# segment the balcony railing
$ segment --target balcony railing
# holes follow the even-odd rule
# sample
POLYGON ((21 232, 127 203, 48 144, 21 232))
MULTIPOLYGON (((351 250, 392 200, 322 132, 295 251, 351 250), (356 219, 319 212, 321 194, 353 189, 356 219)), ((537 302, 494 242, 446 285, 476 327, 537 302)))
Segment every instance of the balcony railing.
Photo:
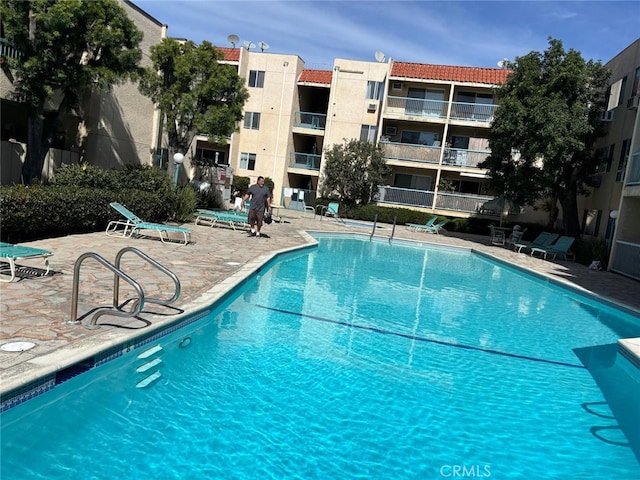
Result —
POLYGON ((293 168, 298 168, 310 170, 320 171, 321 155, 314 154, 310 154, 298 152, 291 152, 290 157, 290 161, 289 166, 293 168))
POLYGON ((380 144, 383 149, 385 158, 393 160, 401 160, 435 164, 439 163, 440 149, 442 148, 430 146, 381 141, 380 144))
MULTIPOLYGON (((391 142, 383 140, 379 142, 383 149, 385 158, 389 160, 408 161, 433 164, 438 164, 442 147, 391 142)), ((445 148, 442 165, 477 167, 480 162, 484 161, 491 152, 486 150, 474 150, 451 148, 445 148)))
POLYGON ((627 181, 626 185, 636 185, 640 184, 640 151, 633 153, 630 159, 630 163, 628 173, 627 181))
POLYGON ((482 205, 495 197, 444 192, 439 192, 436 197, 435 191, 411 189, 387 186, 379 186, 376 200, 380 202, 399 205, 426 208, 430 208, 434 207, 442 210, 446 210, 469 213, 477 213, 482 205))
POLYGON ((0 38, 0 56, 2 59, 15 58, 21 58, 22 54, 13 44, 4 38, 0 38))
POLYGON ((443 162, 444 165, 448 165, 472 167, 477 167, 480 162, 484 161, 491 152, 492 151, 480 150, 473 150, 450 148, 446 148, 444 153, 443 162))
POLYGON ((421 117, 429 117, 446 118, 447 108, 448 102, 445 101, 422 99, 408 97, 390 96, 387 99, 387 108, 408 116, 421 117))
POLYGON ((628 276, 635 279, 640 280, 640 244, 617 240, 616 243, 615 256, 612 261, 612 265, 611 270, 615 272, 628 276))
POLYGON ((326 121, 327 115, 323 114, 306 112, 299 112, 299 111, 295 113, 294 127, 307 128, 317 130, 324 130, 326 126, 326 121))
POLYGON ((497 105, 476 103, 454 102, 453 101, 450 119, 452 119, 479 122, 492 122, 497 105))

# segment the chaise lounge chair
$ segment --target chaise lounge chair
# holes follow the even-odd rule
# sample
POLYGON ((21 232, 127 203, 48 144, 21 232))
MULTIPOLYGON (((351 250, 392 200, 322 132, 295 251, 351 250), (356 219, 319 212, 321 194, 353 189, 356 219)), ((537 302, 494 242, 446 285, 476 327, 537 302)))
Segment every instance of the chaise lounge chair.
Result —
MULTIPOLYGON (((54 254, 52 252, 42 249, 32 247, 16 245, 4 242, 0 242, 0 261, 7 262, 9 266, 10 277, 7 279, 4 275, 0 276, 0 281, 7 282, 11 282, 15 280, 16 276, 16 261, 35 258, 44 258, 46 270, 45 275, 49 274, 50 268, 48 258, 54 254)), ((3 271, 6 269, 0 269, 3 271)))
POLYGON ((552 255, 554 259, 559 256, 563 257, 566 261, 568 255, 572 255, 569 249, 573 244, 575 242, 575 238, 567 236, 560 236, 555 243, 550 246, 546 247, 542 247, 538 246, 534 247, 531 247, 531 254, 533 257, 535 253, 540 253, 545 260, 548 255, 552 255))
POLYGON ((190 240, 191 229, 185 227, 173 226, 157 223, 149 222, 145 222, 121 204, 116 202, 108 204, 127 219, 126 221, 112 221, 107 225, 106 234, 111 236, 132 237, 142 235, 141 231, 146 230, 151 230, 158 233, 162 242, 165 243, 169 240, 169 232, 178 233, 182 234, 184 245, 188 244, 190 240))
POLYGON ((426 224, 420 224, 410 223, 406 224, 406 225, 409 230, 418 231, 424 231, 429 228, 431 228, 434 224, 438 217, 436 216, 432 216, 432 217, 428 219, 425 223, 426 224))
POLYGON ((522 253, 523 249, 530 250, 534 247, 549 247, 554 241, 558 239, 559 235, 548 232, 542 232, 531 242, 525 242, 521 241, 513 243, 514 251, 522 253))
POLYGON ((439 234, 440 230, 443 230, 445 225, 450 222, 447 218, 443 220, 434 224, 429 227, 428 227, 424 230, 429 233, 439 234))
POLYGON ((229 211, 218 211, 202 209, 198 209, 194 215, 196 216, 195 223, 196 225, 205 224, 200 222, 206 222, 207 225, 212 227, 214 226, 221 225, 228 226, 236 230, 236 226, 244 229, 249 226, 248 219, 248 214, 243 212, 229 211))

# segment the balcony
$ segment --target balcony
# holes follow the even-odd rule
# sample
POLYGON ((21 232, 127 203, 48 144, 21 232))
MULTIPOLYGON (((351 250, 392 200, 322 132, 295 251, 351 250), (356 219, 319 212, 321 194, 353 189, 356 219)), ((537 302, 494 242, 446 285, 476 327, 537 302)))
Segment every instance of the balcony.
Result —
POLYGON ((384 154, 385 158, 389 160, 407 161, 434 164, 438 164, 440 155, 441 147, 400 143, 384 141, 380 141, 384 154))
POLYGON ((315 154, 310 154, 299 152, 290 152, 290 158, 289 167, 294 168, 316 171, 320 171, 321 155, 315 154))
POLYGON ((488 123, 492 122, 497 105, 476 103, 453 102, 450 119, 453 120, 459 120, 477 122, 483 122, 488 123))
POLYGON ((482 150, 474 150, 450 148, 445 148, 443 160, 443 165, 447 165, 469 167, 474 167, 478 168, 478 164, 485 160, 492 151, 482 150))
POLYGON ((327 115, 323 114, 306 112, 301 112, 297 111, 299 112, 295 112, 294 127, 305 128, 307 129, 320 130, 324 131, 326 127, 326 123, 327 115))
POLYGON ((388 96, 385 113, 394 114, 404 116, 446 119, 448 102, 445 101, 422 99, 408 97, 388 96))
POLYGON ((16 59, 22 56, 21 52, 16 48, 14 47, 12 43, 7 40, 3 38, 0 38, 0 57, 4 63, 4 59, 14 58, 16 59))
POLYGON ((640 150, 631 155, 626 186, 631 186, 640 185, 640 150))
POLYGON ((440 210, 447 210, 452 212, 477 213, 482 205, 495 197, 477 195, 441 192, 436 195, 434 191, 411 189, 387 186, 379 186, 378 189, 377 201, 391 204, 414 207, 427 208, 436 208, 440 210))
MULTIPOLYGON (((441 147, 437 146, 419 145, 391 142, 381 139, 380 144, 383 149, 386 160, 405 161, 433 164, 439 164, 441 147)), ((486 159, 491 152, 487 150, 474 150, 451 148, 445 148, 442 165, 451 166, 471 167, 478 168, 478 164, 486 159)))

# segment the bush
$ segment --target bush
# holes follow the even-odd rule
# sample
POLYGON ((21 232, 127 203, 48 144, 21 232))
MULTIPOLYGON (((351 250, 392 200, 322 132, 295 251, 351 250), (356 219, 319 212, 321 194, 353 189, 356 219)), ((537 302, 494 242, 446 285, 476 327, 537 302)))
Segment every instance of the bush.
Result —
POLYGON ((167 173, 154 167, 128 167, 118 170, 102 170, 93 166, 65 165, 56 171, 55 184, 48 186, 41 185, 0 187, 0 217, 2 221, 1 239, 13 243, 42 238, 97 231, 104 229, 110 220, 122 220, 121 216, 108 206, 110 202, 120 202, 145 221, 160 222, 180 216, 183 221, 190 220, 195 207, 195 192, 191 192, 191 199, 187 193, 179 200, 167 173))
POLYGON ((193 213, 195 212, 197 205, 197 194, 191 185, 183 185, 177 189, 175 213, 175 219, 179 222, 190 222, 193 218, 193 213))
POLYGON ((586 238, 577 239, 576 242, 571 250, 575 253, 577 262, 586 265, 590 265, 592 261, 596 260, 601 262, 603 268, 606 270, 610 253, 608 244, 604 239, 592 237, 584 237, 586 238))

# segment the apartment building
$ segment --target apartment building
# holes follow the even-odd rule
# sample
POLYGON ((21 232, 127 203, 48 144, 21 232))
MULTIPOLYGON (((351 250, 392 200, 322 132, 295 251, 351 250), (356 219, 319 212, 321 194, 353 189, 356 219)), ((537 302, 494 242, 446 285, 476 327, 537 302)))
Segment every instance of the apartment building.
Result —
MULTIPOLYGON (((162 116, 150 99, 140 94, 136 83, 127 82, 104 92, 90 91, 82 101, 82 119, 79 112, 69 112, 63 120, 63 129, 56 137, 44 163, 42 177, 46 179, 52 177, 55 169, 63 163, 77 163, 82 160, 104 168, 114 168, 134 164, 150 164, 161 150, 162 136, 162 116)), ((0 72, 0 122, 1 156, 0 183, 4 185, 21 183, 21 169, 26 155, 27 119, 25 106, 14 100, 12 95, 14 78, 8 69, 2 68, 0 72)), ((140 47, 143 52, 142 66, 151 66, 150 47, 166 38, 167 26, 152 17, 128 0, 119 0, 127 15, 144 34, 140 47)), ((0 37, 0 58, 20 58, 20 52, 4 39, 0 37)))
POLYGON ((477 166, 488 154, 488 133, 495 109, 494 88, 506 79, 508 71, 500 69, 442 66, 390 61, 384 62, 335 59, 332 70, 307 70, 299 57, 247 50, 243 48, 221 48, 225 57, 224 62, 236 65, 241 76, 246 78, 250 96, 245 108, 244 122, 226 145, 209 145, 206 137, 199 137, 190 154, 217 159, 216 164, 229 167, 233 174, 255 178, 259 175, 272 178, 275 184, 274 201, 288 208, 304 209, 313 206, 321 179, 323 153, 332 146, 353 138, 380 143, 392 171, 379 192, 379 204, 406 206, 444 214, 463 216, 482 214, 495 215, 495 211, 483 211, 482 205, 493 198, 486 186, 487 172, 477 166))
POLYGON ((609 108, 606 114, 607 126, 607 134, 599 141, 598 148, 602 158, 602 163, 594 179, 591 195, 582 199, 584 210, 584 233, 606 238, 612 248, 608 267, 612 270, 640 280, 640 79, 640 37, 605 65, 611 70, 609 108))

